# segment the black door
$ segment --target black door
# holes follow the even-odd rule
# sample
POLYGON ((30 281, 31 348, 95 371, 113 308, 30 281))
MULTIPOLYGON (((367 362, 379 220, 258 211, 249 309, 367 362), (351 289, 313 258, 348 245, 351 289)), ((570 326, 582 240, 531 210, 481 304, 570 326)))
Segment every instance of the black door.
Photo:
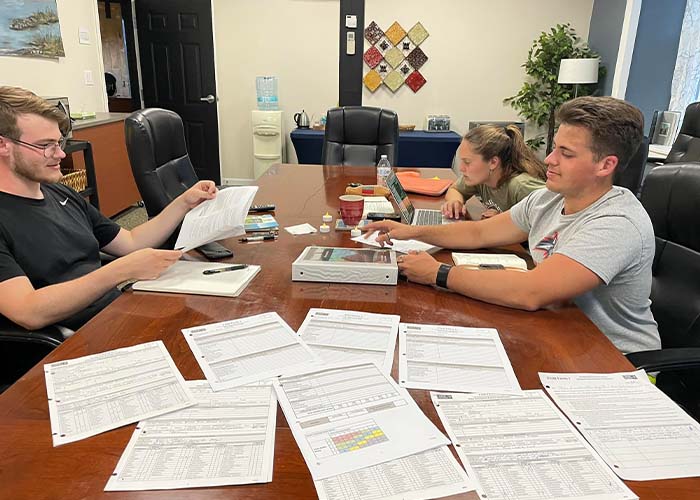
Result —
POLYGON ((212 20, 210 0, 135 0, 144 103, 145 107, 159 107, 177 112, 182 118, 190 157, 199 178, 212 180, 220 185, 219 147, 215 79, 212 20))

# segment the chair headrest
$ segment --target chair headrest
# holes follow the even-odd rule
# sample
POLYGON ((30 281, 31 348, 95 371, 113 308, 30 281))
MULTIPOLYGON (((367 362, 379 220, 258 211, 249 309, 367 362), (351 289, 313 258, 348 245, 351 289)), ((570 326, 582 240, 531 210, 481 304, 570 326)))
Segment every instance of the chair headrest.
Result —
POLYGON ((679 133, 700 138, 700 102, 695 102, 687 106, 681 128, 679 133))
POLYGON ((645 179, 642 190, 641 201, 651 219, 656 237, 673 242, 696 251, 700 251, 700 224, 698 220, 700 215, 700 163, 674 163, 654 168, 645 179))
POLYGON ((148 151, 148 157, 153 159, 154 164, 152 168, 154 169, 170 161, 187 155, 183 123, 178 114, 172 111, 159 108, 149 108, 133 112, 126 120, 125 124, 127 139, 130 147, 135 146, 142 160, 148 151))

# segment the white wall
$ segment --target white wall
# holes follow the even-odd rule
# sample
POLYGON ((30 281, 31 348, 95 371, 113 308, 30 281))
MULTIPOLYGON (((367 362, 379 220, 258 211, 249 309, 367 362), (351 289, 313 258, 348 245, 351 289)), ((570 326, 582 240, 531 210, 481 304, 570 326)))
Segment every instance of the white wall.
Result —
MULTIPOLYGON (((374 20, 385 30, 395 20, 408 29, 419 20, 431 34, 423 46, 429 60, 421 70, 428 82, 416 95, 405 85, 394 94, 383 86, 373 94, 364 89, 363 104, 390 108, 398 112, 401 123, 415 123, 420 129, 426 114, 450 114, 454 130, 463 133, 469 120, 506 120, 518 118, 512 108, 502 105, 502 99, 516 93, 525 78, 523 64, 534 39, 542 32, 559 23, 570 22, 583 39, 587 39, 593 0, 560 1, 554 0, 437 0, 427 3, 423 0, 366 0, 365 24, 374 20)), ((338 102, 338 46, 339 0, 212 0, 214 15, 222 168, 223 178, 252 179, 252 140, 250 112, 255 106, 255 76, 278 75, 280 104, 285 113, 286 134, 295 127, 291 116, 303 108, 314 119, 338 102)), ((290 162, 297 161, 292 145, 287 138, 287 155, 290 162)), ((365 64, 363 74, 370 69, 365 64)))
POLYGON ((68 96, 72 111, 107 111, 107 104, 99 32, 96 0, 56 0, 63 44, 66 56, 56 59, 31 58, 27 57, 0 57, 0 84, 18 86, 28 89, 41 96, 68 96), (79 27, 87 28, 90 35, 90 45, 79 45, 78 40, 79 27), (84 84, 83 70, 92 70, 94 85, 89 87, 84 84))

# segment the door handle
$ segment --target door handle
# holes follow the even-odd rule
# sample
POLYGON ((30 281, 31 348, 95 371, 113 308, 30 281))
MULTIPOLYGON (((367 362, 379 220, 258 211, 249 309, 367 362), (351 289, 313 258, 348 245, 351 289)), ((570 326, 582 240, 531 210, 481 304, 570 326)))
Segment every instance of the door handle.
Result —
POLYGON ((216 98, 212 95, 210 94, 205 97, 202 97, 201 96, 200 101, 212 104, 216 102, 216 98))

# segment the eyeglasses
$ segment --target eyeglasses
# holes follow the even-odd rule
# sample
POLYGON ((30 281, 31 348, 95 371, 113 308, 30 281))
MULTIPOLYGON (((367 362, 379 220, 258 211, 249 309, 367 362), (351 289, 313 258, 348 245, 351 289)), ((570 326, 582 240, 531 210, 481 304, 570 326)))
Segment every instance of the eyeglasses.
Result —
POLYGON ((41 145, 29 143, 21 140, 3 136, 6 139, 18 144, 38 150, 42 151, 45 158, 50 158, 54 156, 59 150, 57 149, 64 150, 69 138, 63 137, 57 142, 50 142, 49 144, 41 145))

